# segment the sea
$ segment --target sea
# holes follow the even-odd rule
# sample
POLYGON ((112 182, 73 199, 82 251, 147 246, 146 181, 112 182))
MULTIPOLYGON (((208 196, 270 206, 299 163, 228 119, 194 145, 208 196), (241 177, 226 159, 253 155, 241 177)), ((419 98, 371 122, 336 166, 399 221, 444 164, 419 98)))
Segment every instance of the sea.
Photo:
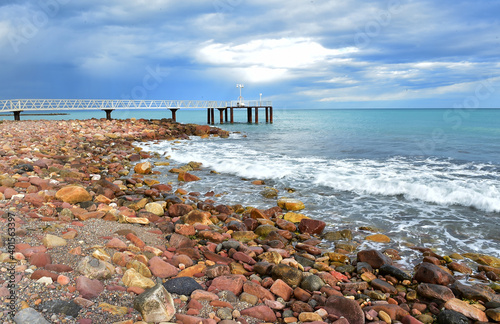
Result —
MULTIPOLYGON (((176 178, 168 169, 193 161, 202 163, 202 170, 192 172, 202 179, 182 186, 185 190, 203 193, 214 190, 217 203, 238 204, 265 209, 276 206, 276 199, 264 197, 260 192, 267 186, 278 189, 278 197, 296 198, 304 202, 306 208, 300 212, 307 216, 325 221, 327 225, 325 231, 351 230, 360 248, 397 249, 410 264, 422 256, 410 247, 427 247, 442 255, 471 252, 500 257, 500 109, 278 109, 274 108, 274 123, 265 123, 263 109, 259 115, 260 124, 247 124, 245 109, 235 111, 235 124, 215 124, 231 132, 230 137, 202 139, 197 137, 179 141, 158 141, 138 144, 145 149, 158 153, 160 157, 151 160, 170 161, 172 166, 157 167, 162 181, 175 182, 176 178), (372 233, 383 233, 391 239, 391 243, 376 243, 363 239, 372 233), (264 180, 265 186, 253 185, 253 180, 264 180)), ((170 118, 170 111, 114 111, 113 118, 170 118)), ((180 110, 177 114, 177 121, 185 123, 207 124, 206 111, 180 110)), ((59 119, 102 117, 98 111, 48 118, 59 119)), ((323 242, 323 247, 335 247, 333 242, 323 242)))

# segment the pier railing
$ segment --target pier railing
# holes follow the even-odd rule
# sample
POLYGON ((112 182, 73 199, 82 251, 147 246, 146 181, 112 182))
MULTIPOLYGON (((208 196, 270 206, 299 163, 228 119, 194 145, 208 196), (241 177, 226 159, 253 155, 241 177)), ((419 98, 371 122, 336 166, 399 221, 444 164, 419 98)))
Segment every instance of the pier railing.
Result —
POLYGON ((127 109, 181 109, 185 108, 194 109, 226 108, 231 107, 272 107, 272 101, 250 100, 242 101, 179 100, 130 100, 98 99, 9 99, 7 100, 0 100, 0 112, 25 111, 43 111, 66 110, 104 110, 127 109))

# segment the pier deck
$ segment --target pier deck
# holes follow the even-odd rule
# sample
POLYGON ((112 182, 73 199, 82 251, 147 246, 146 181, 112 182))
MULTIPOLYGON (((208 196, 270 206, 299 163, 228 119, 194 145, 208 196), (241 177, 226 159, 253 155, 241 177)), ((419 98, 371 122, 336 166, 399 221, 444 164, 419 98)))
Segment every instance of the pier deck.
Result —
POLYGON ((111 112, 115 110, 133 110, 169 109, 173 120, 176 121, 176 112, 180 109, 207 109, 207 124, 215 124, 215 109, 219 110, 220 114, 220 123, 229 122, 234 124, 234 109, 247 109, 247 122, 252 124, 253 120, 252 110, 255 112, 255 123, 259 123, 258 110, 261 108, 265 108, 266 122, 273 123, 273 110, 271 101, 252 100, 240 101, 224 101, 180 100, 140 100, 86 99, 10 99, 6 100, 0 100, 0 112, 12 112, 14 115, 14 120, 20 120, 21 112, 45 111, 49 112, 79 110, 101 110, 106 112, 106 118, 111 120, 111 112))

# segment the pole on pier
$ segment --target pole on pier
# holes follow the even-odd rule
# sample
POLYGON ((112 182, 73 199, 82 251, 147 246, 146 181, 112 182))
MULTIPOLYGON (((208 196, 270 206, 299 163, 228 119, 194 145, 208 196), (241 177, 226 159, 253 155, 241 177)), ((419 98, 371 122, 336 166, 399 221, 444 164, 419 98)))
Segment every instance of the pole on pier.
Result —
POLYGON ((108 120, 112 120, 111 116, 111 112, 114 110, 110 109, 104 109, 104 110, 106 113, 106 119, 108 120))
POLYGON ((232 106, 230 109, 230 123, 233 124, 234 122, 234 109, 232 106))
POLYGON ((258 107, 255 107, 255 122, 257 125, 259 121, 258 120, 258 107))
POLYGON ((220 124, 223 124, 224 123, 223 116, 224 118, 223 112, 224 108, 218 108, 220 115, 220 124))
POLYGON ((226 108, 228 107, 224 108, 225 118, 225 122, 228 122, 228 108, 226 108))
POLYGON ((211 120, 211 124, 214 125, 215 123, 215 115, 214 117, 215 112, 214 114, 215 109, 213 108, 210 109, 211 120))
POLYGON ((20 113, 23 111, 13 111, 14 116, 14 120, 16 121, 20 121, 20 113))
POLYGON ((247 108, 247 121, 248 123, 252 123, 252 112, 251 108, 247 108))
POLYGON ((170 110, 172 114, 172 119, 175 123, 176 121, 176 111, 179 109, 170 109, 170 110))
POLYGON ((269 121, 269 111, 268 107, 265 107, 265 115, 266 117, 265 118, 267 124, 269 121))
POLYGON ((207 108, 207 124, 210 124, 210 108, 207 108))
POLYGON ((270 111, 270 123, 273 123, 273 107, 269 107, 270 111))

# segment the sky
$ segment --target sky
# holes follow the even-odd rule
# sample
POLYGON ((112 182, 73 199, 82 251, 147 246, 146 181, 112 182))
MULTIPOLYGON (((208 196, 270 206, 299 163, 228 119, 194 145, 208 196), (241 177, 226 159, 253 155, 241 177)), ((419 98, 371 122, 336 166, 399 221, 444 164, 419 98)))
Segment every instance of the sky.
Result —
POLYGON ((245 100, 258 99, 273 101, 273 106, 279 108, 452 108, 457 109, 500 108, 500 1, 496 0, 428 0, 286 0, 16 0, 0 0, 0 99, 50 98, 65 99, 148 99, 209 100, 237 100, 239 95, 237 84, 243 84, 242 95, 245 100))

